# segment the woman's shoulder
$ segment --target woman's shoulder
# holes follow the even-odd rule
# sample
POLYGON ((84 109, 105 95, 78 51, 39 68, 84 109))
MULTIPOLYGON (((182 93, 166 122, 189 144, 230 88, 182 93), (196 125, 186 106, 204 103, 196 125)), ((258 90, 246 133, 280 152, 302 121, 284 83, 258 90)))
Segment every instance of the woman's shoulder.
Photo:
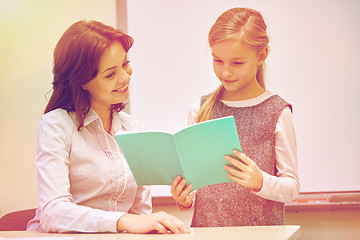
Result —
POLYGON ((70 113, 66 110, 58 108, 59 109, 55 109, 46 113, 42 116, 41 120, 48 121, 62 122, 67 121, 72 121, 72 115, 76 116, 70 112, 70 113))
POLYGON ((75 117, 75 113, 69 112, 63 109, 56 109, 46 113, 42 116, 40 121, 39 123, 39 127, 44 126, 55 128, 69 129, 76 128, 76 126, 74 122, 75 117))

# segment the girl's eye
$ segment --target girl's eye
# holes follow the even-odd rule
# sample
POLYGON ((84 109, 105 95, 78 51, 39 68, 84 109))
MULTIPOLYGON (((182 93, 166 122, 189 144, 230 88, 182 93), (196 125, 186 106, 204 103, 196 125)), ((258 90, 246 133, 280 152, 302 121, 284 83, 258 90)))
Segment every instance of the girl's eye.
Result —
POLYGON ((222 63, 222 61, 218 59, 213 59, 213 61, 218 63, 222 63))
POLYGON ((242 62, 235 62, 232 64, 237 65, 242 65, 244 63, 242 62))
POLYGON ((112 78, 110 77, 114 76, 115 72, 114 72, 110 73, 111 74, 104 76, 107 78, 112 78))

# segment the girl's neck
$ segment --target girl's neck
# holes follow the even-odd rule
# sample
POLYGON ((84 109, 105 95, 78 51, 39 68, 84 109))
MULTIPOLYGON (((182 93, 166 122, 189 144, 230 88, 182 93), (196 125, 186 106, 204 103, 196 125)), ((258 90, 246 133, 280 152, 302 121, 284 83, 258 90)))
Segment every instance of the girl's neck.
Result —
POLYGON ((266 90, 262 87, 256 82, 257 84, 249 88, 244 88, 240 89, 237 91, 227 91, 225 88, 220 97, 220 98, 225 101, 239 101, 248 100, 259 96, 265 92, 266 90))

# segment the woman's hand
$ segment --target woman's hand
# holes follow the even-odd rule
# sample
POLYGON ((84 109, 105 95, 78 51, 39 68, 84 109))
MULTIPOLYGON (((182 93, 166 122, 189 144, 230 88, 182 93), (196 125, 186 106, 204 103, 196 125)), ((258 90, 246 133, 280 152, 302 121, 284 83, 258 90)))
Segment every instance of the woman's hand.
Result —
POLYGON ((187 181, 186 179, 181 177, 182 176, 177 176, 174 180, 171 187, 171 192, 175 200, 180 208, 185 209, 191 207, 193 200, 195 196, 195 192, 194 192, 190 194, 190 192, 193 186, 194 185, 190 184, 185 188, 187 181))
POLYGON ((184 224, 181 220, 164 212, 159 212, 147 215, 125 214, 118 220, 117 225, 117 231, 125 231, 131 233, 148 233, 154 231, 158 231, 162 233, 190 233, 189 227, 184 224))
POLYGON ((232 174, 228 174, 229 178, 235 182, 241 185, 252 189, 255 191, 260 191, 262 187, 263 181, 263 177, 262 172, 256 164, 248 157, 244 154, 237 150, 233 150, 233 152, 241 161, 238 160, 230 156, 226 155, 225 159, 240 170, 237 170, 232 167, 228 165, 224 166, 227 171, 232 174))

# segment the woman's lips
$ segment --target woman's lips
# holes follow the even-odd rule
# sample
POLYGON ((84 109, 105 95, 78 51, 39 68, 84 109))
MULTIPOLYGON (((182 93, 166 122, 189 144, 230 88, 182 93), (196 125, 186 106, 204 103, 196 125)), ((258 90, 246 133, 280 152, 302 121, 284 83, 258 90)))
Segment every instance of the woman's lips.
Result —
POLYGON ((124 93, 128 91, 128 84, 126 84, 126 85, 117 89, 113 90, 113 92, 120 93, 124 93))

